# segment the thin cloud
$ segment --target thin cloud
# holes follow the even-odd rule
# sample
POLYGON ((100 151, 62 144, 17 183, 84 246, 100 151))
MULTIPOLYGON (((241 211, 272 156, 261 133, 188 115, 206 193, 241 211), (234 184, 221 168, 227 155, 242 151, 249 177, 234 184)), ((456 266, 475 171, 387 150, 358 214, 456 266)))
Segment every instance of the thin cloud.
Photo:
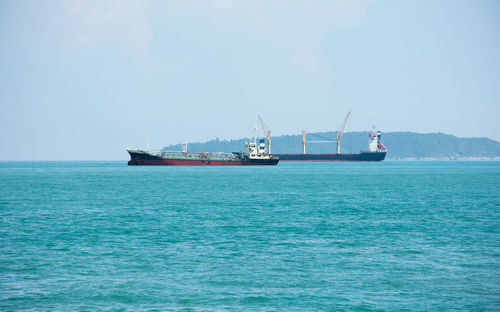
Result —
POLYGON ((256 0, 252 1, 207 0, 203 1, 169 1, 167 5, 167 14, 174 15, 182 14, 208 18, 213 25, 230 26, 256 33, 266 39, 277 39, 292 38, 322 34, 335 30, 351 27, 356 24, 365 16, 367 6, 373 1, 369 0, 312 0, 308 1, 294 0, 256 0))
POLYGON ((77 0, 70 0, 68 1, 63 1, 61 6, 62 12, 61 17, 56 24, 62 31, 61 38, 65 44, 78 47, 91 47, 109 44, 118 46, 126 50, 138 53, 146 53, 152 39, 152 34, 148 22, 147 6, 149 2, 134 0, 89 0, 85 1, 77 0))
POLYGON ((179 19, 180 15, 187 21, 195 19, 199 23, 203 23, 217 33, 223 33, 244 34, 267 42, 267 44, 287 52, 292 63, 309 70, 319 69, 321 65, 320 50, 321 42, 332 32, 355 26, 365 17, 367 8, 372 1, 368 0, 313 0, 309 1, 293 0, 256 0, 252 1, 220 0, 206 0, 202 1, 168 1, 166 9, 167 17, 179 19))

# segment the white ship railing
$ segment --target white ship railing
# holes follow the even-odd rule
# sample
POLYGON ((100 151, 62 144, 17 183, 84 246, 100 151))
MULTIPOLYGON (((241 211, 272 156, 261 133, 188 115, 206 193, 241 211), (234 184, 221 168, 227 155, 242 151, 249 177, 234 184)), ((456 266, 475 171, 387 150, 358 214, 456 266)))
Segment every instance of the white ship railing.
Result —
POLYGON ((148 154, 160 157, 184 158, 193 159, 216 159, 225 160, 225 159, 229 160, 238 158, 232 153, 214 152, 194 152, 172 151, 147 151, 148 154))

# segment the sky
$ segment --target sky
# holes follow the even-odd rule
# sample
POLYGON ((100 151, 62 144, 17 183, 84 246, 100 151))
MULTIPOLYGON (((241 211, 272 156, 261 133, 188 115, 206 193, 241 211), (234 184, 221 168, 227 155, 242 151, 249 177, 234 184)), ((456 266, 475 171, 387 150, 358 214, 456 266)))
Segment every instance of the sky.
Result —
POLYGON ((353 111, 345 131, 366 131, 375 127, 383 132, 408 131, 423 133, 440 132, 463 137, 487 137, 500 141, 500 1, 477 0, 406 1, 394 0, 177 0, 148 1, 120 0, 0 0, 0 160, 124 160, 128 158, 125 148, 143 148, 147 131, 150 150, 186 141, 197 142, 212 139, 235 139, 251 136, 260 114, 274 135, 337 130, 349 111, 353 111))

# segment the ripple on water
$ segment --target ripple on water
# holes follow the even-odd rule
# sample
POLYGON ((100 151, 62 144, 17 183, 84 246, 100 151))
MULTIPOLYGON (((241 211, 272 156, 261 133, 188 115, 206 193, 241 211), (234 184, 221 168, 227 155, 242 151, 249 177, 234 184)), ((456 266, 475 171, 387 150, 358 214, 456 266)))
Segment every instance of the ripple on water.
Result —
POLYGON ((496 162, 387 162, 372 164, 284 163, 271 168, 128 167, 121 163, 52 162, 48 163, 0 163, 0 309, 5 310, 94 310, 153 311, 176 310, 207 311, 234 310, 261 311, 414 311, 497 310, 500 305, 500 203, 499 198, 500 164, 496 162))

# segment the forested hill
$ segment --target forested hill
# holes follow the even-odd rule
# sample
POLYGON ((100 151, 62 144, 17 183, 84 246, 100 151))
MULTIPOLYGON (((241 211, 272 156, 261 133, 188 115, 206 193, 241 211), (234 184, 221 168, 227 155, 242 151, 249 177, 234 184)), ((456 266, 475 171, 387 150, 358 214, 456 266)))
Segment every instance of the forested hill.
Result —
MULTIPOLYGON (((463 159, 500 159, 500 142, 486 138, 461 138, 441 133, 422 134, 409 132, 382 133, 382 141, 388 150, 387 159, 463 159)), ((212 140, 202 143, 189 143, 189 151, 227 152, 242 151, 244 147, 244 142, 250 140, 247 138, 231 140, 212 140)), ((272 153, 301 153, 302 145, 302 135, 285 135, 272 138, 272 153)), ((350 132, 344 134, 342 138, 341 153, 358 153, 367 149, 367 138, 368 132, 350 132)), ((308 143, 306 147, 306 153, 336 153, 336 143, 308 143)), ((334 140, 336 136, 335 132, 324 132, 320 133, 308 133, 307 140, 334 140)), ((164 150, 181 150, 181 144, 165 146, 164 150)))

